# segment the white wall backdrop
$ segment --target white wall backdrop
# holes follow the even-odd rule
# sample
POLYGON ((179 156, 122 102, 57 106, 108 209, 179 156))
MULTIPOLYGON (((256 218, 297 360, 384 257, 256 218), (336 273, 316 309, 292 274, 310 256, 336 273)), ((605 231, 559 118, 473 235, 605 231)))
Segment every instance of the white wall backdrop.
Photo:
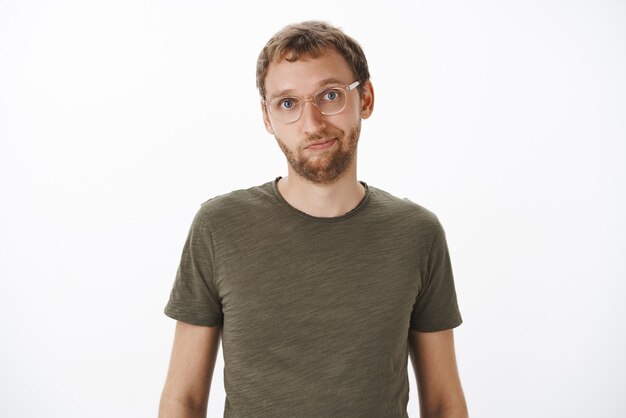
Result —
MULTIPOLYGON (((626 3, 622 1, 451 1, 381 2, 347 1, 227 3, 202 1, 78 0, 34 1, 0 0, 0 417, 155 417, 172 344, 174 322, 163 314, 189 225, 200 203, 217 194, 263 183, 287 172, 284 156, 262 126, 254 77, 256 57, 266 40, 286 23, 322 18, 340 26, 362 44, 369 60, 377 101, 373 117, 364 123, 359 150, 359 179, 421 204, 438 214, 447 232, 464 324, 455 331, 458 362, 472 418, 623 417, 626 340, 624 298, 626 274, 626 3)), ((210 417, 222 417, 224 399, 221 351, 209 400, 210 417)), ((414 377, 411 369, 409 415, 419 417, 414 377)))

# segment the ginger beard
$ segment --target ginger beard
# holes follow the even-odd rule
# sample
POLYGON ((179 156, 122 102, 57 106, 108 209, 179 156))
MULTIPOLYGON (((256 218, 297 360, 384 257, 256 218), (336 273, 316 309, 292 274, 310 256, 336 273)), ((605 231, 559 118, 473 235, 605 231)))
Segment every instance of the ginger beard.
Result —
POLYGON ((289 149, 287 145, 276 136, 275 137, 289 164, 297 174, 305 179, 315 183, 328 184, 338 180, 341 176, 348 168, 356 156, 357 147, 360 134, 360 122, 351 130, 347 136, 343 131, 339 130, 336 132, 325 132, 319 135, 309 137, 306 142, 307 146, 315 141, 324 138, 333 137, 338 140, 329 150, 319 151, 307 150, 303 148, 296 151, 289 149))

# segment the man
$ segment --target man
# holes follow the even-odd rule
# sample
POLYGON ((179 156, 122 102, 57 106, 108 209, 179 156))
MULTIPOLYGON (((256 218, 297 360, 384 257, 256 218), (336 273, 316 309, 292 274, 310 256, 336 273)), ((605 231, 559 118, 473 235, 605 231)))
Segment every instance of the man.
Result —
POLYGON ((161 418, 206 417, 208 397, 220 339, 224 355, 225 417, 407 417, 408 388, 407 360, 410 355, 418 383, 421 417, 467 417, 467 411, 456 366, 452 328, 461 324, 444 230, 433 213, 407 199, 401 199, 356 179, 356 158, 361 122, 372 114, 375 98, 366 59, 360 46, 340 30, 322 22, 305 22, 286 27, 269 40, 257 62, 257 79, 265 128, 274 136, 288 163, 288 175, 258 186, 217 196, 204 203, 194 218, 165 313, 178 321, 168 376, 160 402, 161 418))

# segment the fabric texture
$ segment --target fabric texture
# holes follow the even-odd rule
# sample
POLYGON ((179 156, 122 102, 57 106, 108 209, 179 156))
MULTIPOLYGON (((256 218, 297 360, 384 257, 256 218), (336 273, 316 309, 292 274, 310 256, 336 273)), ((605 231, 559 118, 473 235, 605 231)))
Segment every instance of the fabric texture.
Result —
POLYGON ((365 196, 353 210, 338 217, 314 217, 294 208, 281 196, 277 188, 278 178, 261 185, 216 196, 202 204, 192 223, 165 313, 173 319, 197 325, 223 327, 224 385, 226 393, 223 417, 362 417, 408 417, 409 380, 407 375, 409 330, 429 332, 454 328, 462 323, 444 230, 435 214, 415 203, 361 182, 366 190, 365 196))

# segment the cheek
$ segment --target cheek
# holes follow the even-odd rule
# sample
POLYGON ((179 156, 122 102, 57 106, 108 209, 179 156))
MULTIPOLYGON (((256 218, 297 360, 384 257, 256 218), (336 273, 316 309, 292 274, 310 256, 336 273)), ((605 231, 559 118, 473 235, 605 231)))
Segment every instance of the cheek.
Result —
POLYGON ((360 119, 362 109, 361 108, 361 101, 359 100, 354 100, 351 104, 349 108, 346 109, 345 113, 351 117, 349 118, 356 118, 360 119))
POLYGON ((361 112, 360 108, 356 105, 346 109, 342 114, 338 115, 339 117, 336 122, 336 126, 341 127, 345 132, 347 128, 350 128, 356 124, 361 118, 361 112))
POLYGON ((291 127, 277 126, 273 129, 273 133, 275 137, 279 138, 282 142, 291 147, 297 142, 297 135, 291 127))

